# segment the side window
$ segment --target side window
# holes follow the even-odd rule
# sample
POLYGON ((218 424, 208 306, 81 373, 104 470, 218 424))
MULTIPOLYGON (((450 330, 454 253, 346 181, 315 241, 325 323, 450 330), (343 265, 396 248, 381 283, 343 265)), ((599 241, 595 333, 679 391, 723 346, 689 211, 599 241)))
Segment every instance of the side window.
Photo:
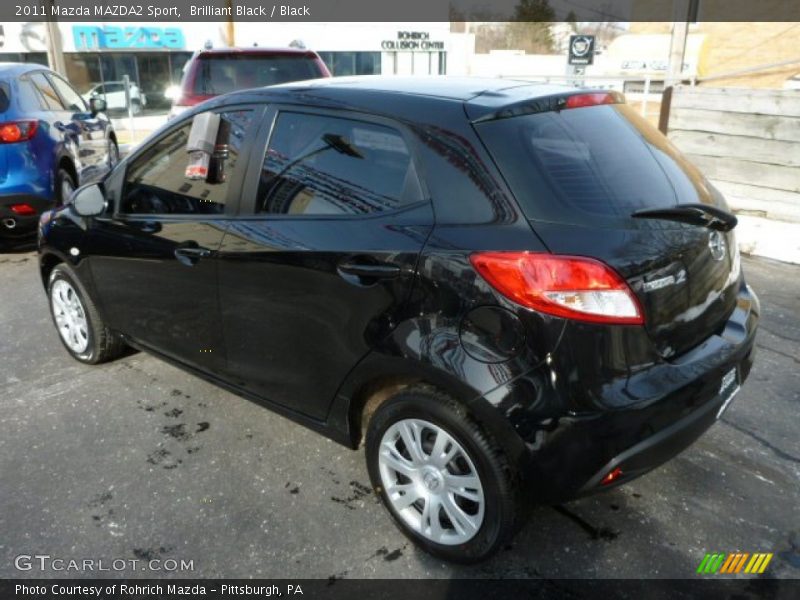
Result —
POLYGON ((276 214, 311 215, 362 215, 391 210, 424 199, 411 155, 404 139, 399 132, 389 127, 355 120, 317 115, 283 112, 276 121, 263 165, 256 212, 276 214))
POLYGON ((58 95, 53 87, 43 74, 38 72, 31 75, 30 78, 33 84, 40 94, 44 102, 46 110, 57 111, 62 111, 64 108, 58 95))
POLYGON ((29 110, 41 110, 45 108, 42 100, 35 88, 29 77, 21 77, 17 82, 18 95, 17 102, 19 106, 29 110))
POLYGON ((131 214, 223 214, 231 175, 236 171, 244 138, 252 122, 252 110, 239 110, 220 113, 220 124, 216 141, 217 152, 211 162, 208 179, 202 180, 185 178, 185 172, 189 158, 186 148, 192 124, 191 120, 154 143, 131 162, 126 173, 120 212, 131 214))
POLYGON ((82 97, 66 82, 58 76, 51 76, 50 78, 54 86, 61 96, 68 110, 74 113, 83 113, 88 112, 88 108, 82 97))

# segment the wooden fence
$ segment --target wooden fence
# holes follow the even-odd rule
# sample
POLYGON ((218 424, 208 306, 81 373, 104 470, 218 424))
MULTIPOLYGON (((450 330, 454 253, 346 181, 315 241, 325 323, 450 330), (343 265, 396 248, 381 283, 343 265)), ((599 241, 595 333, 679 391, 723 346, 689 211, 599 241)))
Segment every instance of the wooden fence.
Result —
POLYGON ((668 136, 706 175, 725 195, 729 203, 735 210, 775 219, 800 222, 800 90, 758 90, 727 88, 704 88, 681 86, 673 89, 668 124, 668 136))

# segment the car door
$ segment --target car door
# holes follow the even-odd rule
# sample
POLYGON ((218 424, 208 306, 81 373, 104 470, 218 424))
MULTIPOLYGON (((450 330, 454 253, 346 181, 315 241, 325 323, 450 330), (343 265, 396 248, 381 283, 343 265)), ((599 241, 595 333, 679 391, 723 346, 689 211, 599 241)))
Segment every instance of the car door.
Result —
POLYGON ((253 123, 258 122, 261 107, 241 106, 219 110, 220 122, 216 143, 220 152, 212 161, 206 180, 188 179, 185 173, 189 162, 186 147, 192 123, 191 119, 176 123, 120 165, 105 182, 106 194, 114 209, 109 215, 94 219, 90 231, 91 257, 90 262, 94 283, 103 313, 111 328, 121 332, 138 344, 195 367, 217 373, 224 365, 224 348, 221 341, 217 289, 218 252, 226 225, 227 215, 234 210, 240 192, 243 164, 253 137, 253 123))
POLYGON ((249 392, 314 419, 323 420, 340 383, 351 368, 394 328, 414 281, 417 258, 433 225, 433 210, 419 178, 411 140, 397 123, 348 113, 272 108, 264 121, 274 124, 251 158, 243 198, 243 212, 231 222, 220 249, 220 304, 230 377, 249 392))
POLYGON ((107 102, 109 108, 118 109, 123 109, 127 108, 125 98, 124 87, 122 83, 108 83, 105 88, 105 95, 107 102))
POLYGON ((76 165, 80 184, 95 180, 104 175, 108 168, 108 162, 107 129, 110 123, 105 116, 99 113, 93 115, 84 99, 66 81, 56 74, 50 73, 47 76, 60 97, 64 109, 62 120, 77 136, 81 163, 80 167, 76 165))

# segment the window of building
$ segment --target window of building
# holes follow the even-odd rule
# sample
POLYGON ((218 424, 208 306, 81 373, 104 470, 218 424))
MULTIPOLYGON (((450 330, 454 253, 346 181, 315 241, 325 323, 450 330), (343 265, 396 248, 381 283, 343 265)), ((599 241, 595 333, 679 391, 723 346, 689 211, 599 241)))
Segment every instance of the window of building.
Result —
POLYGON ((59 97, 55 90, 43 73, 39 72, 31 74, 30 79, 36 89, 39 93, 47 110, 58 111, 66 110, 62 104, 59 97))
POLYGON ((273 131, 263 166, 261 188, 259 192, 258 211, 263 213, 302 215, 360 215, 386 211, 421 200, 423 195, 411 155, 404 139, 399 132, 386 126, 342 118, 286 112, 279 115, 273 131))
POLYGON ((133 160, 126 174, 121 211, 128 214, 219 214, 224 212, 229 180, 238 167, 238 160, 244 138, 252 120, 252 111, 248 110, 222 112, 216 143, 218 149, 226 149, 225 154, 219 154, 213 159, 209 169, 209 177, 205 180, 194 180, 184 177, 188 161, 187 144, 191 127, 191 122, 173 131, 152 145, 133 160))
POLYGON ((15 62, 39 64, 44 66, 48 66, 47 56, 45 52, 28 52, 26 53, 0 53, 0 62, 15 62))
POLYGON ((320 56, 332 74, 336 76, 381 74, 381 52, 319 52, 320 56))

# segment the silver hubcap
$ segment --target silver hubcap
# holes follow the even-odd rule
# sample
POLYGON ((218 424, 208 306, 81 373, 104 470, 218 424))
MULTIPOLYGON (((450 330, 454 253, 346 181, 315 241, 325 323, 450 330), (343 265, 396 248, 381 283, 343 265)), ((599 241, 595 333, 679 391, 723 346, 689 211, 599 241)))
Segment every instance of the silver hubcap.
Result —
POLYGON ((482 485, 473 462, 459 443, 443 429, 427 421, 418 419, 406 419, 393 424, 384 434, 380 445, 379 468, 382 483, 392 508, 409 527, 433 542, 445 545, 461 544, 471 539, 481 527, 484 517, 485 503, 482 485))
POLYGON ((74 288, 66 281, 59 279, 52 285, 51 298, 52 309, 58 330, 65 343, 73 352, 80 354, 86 351, 89 343, 88 324, 84 308, 74 288))

